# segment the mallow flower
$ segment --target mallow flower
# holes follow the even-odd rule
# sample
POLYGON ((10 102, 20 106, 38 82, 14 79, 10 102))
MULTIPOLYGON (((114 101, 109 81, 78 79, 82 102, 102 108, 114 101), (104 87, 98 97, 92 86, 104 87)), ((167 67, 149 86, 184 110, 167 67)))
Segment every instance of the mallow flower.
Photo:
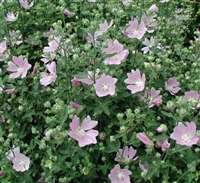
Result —
POLYGON ((169 78, 165 83, 165 89, 170 92, 171 95, 176 95, 174 94, 178 93, 181 88, 179 86, 179 82, 178 82, 176 77, 171 77, 173 78, 169 78))
POLYGON ((98 132, 99 131, 91 129, 94 128, 96 125, 97 127, 98 122, 96 121, 91 120, 91 117, 89 116, 86 117, 83 121, 81 125, 79 123, 79 118, 75 115, 71 123, 70 124, 70 129, 69 136, 77 141, 78 141, 79 146, 82 147, 87 146, 85 145, 96 144, 97 142, 96 137, 98 136, 98 132))
POLYGON ((132 94, 134 94, 138 92, 143 91, 145 87, 145 83, 146 79, 145 74, 141 74, 139 69, 135 69, 137 70, 131 70, 131 73, 127 73, 128 78, 124 81, 127 85, 128 83, 127 89, 129 89, 130 90, 132 94))
POLYGON ((28 62, 26 58, 25 59, 22 55, 18 57, 14 56, 13 55, 12 61, 10 61, 8 62, 8 66, 7 70, 11 72, 13 72, 8 76, 11 78, 17 78, 21 76, 21 78, 22 78, 26 77, 28 71, 31 67, 31 66, 28 62))
POLYGON ((198 135, 197 137, 196 124, 193 122, 184 122, 186 123, 179 122, 177 126, 174 128, 173 132, 170 136, 171 139, 175 140, 177 144, 182 145, 189 147, 190 147, 198 143, 199 139, 198 135))
POLYGON ((131 176, 132 172, 126 169, 121 169, 120 165, 118 163, 110 172, 110 174, 108 176, 111 181, 111 183, 131 183, 130 178, 130 174, 131 176))

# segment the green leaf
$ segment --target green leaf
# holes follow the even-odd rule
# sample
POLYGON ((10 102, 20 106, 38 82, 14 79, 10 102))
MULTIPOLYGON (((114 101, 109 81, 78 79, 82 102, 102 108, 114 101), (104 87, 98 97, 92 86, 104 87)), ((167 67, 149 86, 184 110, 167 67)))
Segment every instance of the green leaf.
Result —
POLYGON ((109 138, 106 142, 107 143, 107 147, 106 152, 109 153, 116 152, 120 147, 120 142, 117 138, 115 141, 111 142, 110 142, 109 138))

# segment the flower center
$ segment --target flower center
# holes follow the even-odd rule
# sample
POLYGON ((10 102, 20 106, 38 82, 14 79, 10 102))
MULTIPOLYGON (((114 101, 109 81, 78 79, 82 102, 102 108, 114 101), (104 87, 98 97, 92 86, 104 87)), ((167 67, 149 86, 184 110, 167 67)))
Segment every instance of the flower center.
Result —
POLYGON ((85 132, 82 128, 81 130, 81 126, 80 128, 79 126, 76 132, 77 135, 81 138, 83 138, 85 136, 85 132))
POLYGON ((186 143, 190 141, 191 138, 189 134, 183 134, 181 138, 183 141, 184 142, 186 143))
POLYGON ((143 83, 143 82, 139 80, 140 81, 136 81, 135 84, 136 86, 141 87, 143 83))
POLYGON ((117 179, 121 180, 125 177, 124 176, 123 172, 119 172, 118 174, 117 172, 117 179))
POLYGON ((26 163, 24 160, 20 160, 19 165, 23 167, 25 167, 26 163))
POLYGON ((20 66, 17 70, 18 73, 23 73, 23 70, 25 70, 21 67, 20 66))
POLYGON ((134 30, 133 33, 134 36, 138 36, 138 31, 136 30, 134 30))
POLYGON ((107 91, 109 87, 109 85, 105 83, 102 84, 102 89, 105 91, 107 91))

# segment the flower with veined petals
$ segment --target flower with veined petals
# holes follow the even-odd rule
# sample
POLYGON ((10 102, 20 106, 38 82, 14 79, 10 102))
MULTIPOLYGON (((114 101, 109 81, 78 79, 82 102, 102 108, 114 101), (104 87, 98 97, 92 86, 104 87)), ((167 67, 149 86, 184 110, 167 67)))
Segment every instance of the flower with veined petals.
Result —
POLYGON ((125 147, 124 149, 120 149, 117 151, 115 161, 121 162, 125 162, 129 163, 131 160, 135 160, 139 157, 135 157, 137 150, 135 150, 131 145, 130 147, 126 146, 125 147))
POLYGON ((145 83, 146 79, 145 74, 142 74, 142 76, 139 69, 136 69, 136 72, 135 70, 131 70, 131 73, 127 73, 128 78, 124 81, 127 85, 128 83, 127 89, 131 90, 131 93, 134 94, 138 92, 143 91, 145 87, 145 83))
POLYGON ((16 78, 21 76, 21 78, 22 78, 26 77, 27 73, 27 72, 31 67, 32 66, 28 63, 27 59, 22 56, 16 57, 14 55, 12 61, 10 61, 8 62, 8 66, 7 70, 11 72, 14 72, 8 76, 11 78, 16 78))
POLYGON ((191 147, 193 145, 197 144, 199 139, 199 137, 197 137, 196 124, 193 122, 185 122, 184 124, 181 122, 179 122, 177 126, 174 128, 173 132, 170 136, 171 139, 175 140, 177 144, 182 145, 186 145, 184 146, 191 147))
POLYGON ((26 156, 24 154, 20 153, 20 149, 21 148, 17 147, 7 155, 7 159, 11 160, 13 164, 13 168, 17 171, 23 172, 29 169, 30 161, 30 159, 26 156))
POLYGON ((169 78, 168 81, 165 82, 165 89, 170 92, 171 95, 175 95, 177 92, 178 94, 178 92, 181 88, 179 86, 179 82, 178 82, 176 77, 171 77, 173 78, 169 78))
POLYGON ((28 0, 19 0, 20 5, 24 8, 26 9, 30 9, 34 4, 33 0, 29 5, 27 1, 28 0))
POLYGON ((130 176, 132 173, 132 172, 126 169, 121 169, 120 165, 118 163, 110 172, 110 174, 108 176, 111 181, 111 183, 131 183, 130 180, 130 176))
POLYGON ((158 94, 160 94, 160 91, 159 90, 155 90, 155 88, 153 87, 147 92, 145 92, 144 97, 149 107, 150 108, 156 105, 156 106, 160 106, 158 105, 162 104, 162 96, 158 94))
POLYGON ((45 72, 41 72, 40 74, 41 78, 40 81, 41 85, 47 86, 48 85, 54 82, 55 82, 57 76, 56 73, 56 63, 54 62, 51 63, 46 65, 47 68, 50 73, 45 72))
POLYGON ((142 132, 138 134, 137 137, 138 139, 148 147, 154 146, 153 145, 153 143, 147 136, 144 132, 142 132))
POLYGON ((114 42, 108 41, 108 47, 103 49, 102 52, 106 53, 107 54, 112 54, 112 56, 111 57, 107 57, 104 61, 104 64, 107 65, 117 65, 121 64, 121 62, 125 60, 127 57, 129 53, 129 51, 127 50, 123 50, 123 46, 122 44, 117 41, 119 40, 114 40, 114 42))
POLYGON ((115 94, 115 85, 117 81, 117 79, 115 78, 113 78, 109 75, 102 74, 100 78, 97 79, 95 84, 94 85, 95 90, 96 94, 100 97, 105 97, 103 96, 111 95, 111 96, 115 94))
POLYGON ((143 52, 145 54, 149 52, 151 47, 154 45, 154 39, 152 36, 149 41, 146 37, 145 40, 141 43, 146 47, 144 47, 141 49, 143 52))
POLYGON ((158 6, 157 8, 156 4, 153 4, 149 9, 149 11, 154 12, 154 13, 158 11, 158 6))
POLYGON ((18 12, 16 15, 12 12, 8 12, 7 14, 6 21, 10 21, 11 22, 16 21, 18 17, 18 12))
POLYGON ((140 25, 137 19, 135 19, 130 21, 129 22, 129 27, 125 30, 122 31, 122 34, 126 37, 140 39, 138 40, 142 39, 142 38, 146 32, 147 30, 146 26, 145 26, 144 22, 141 22, 140 25))
POLYGON ((71 123, 70 122, 70 127, 71 131, 69 132, 69 136, 77 141, 78 141, 79 146, 82 147, 87 146, 85 145, 95 144, 97 143, 96 136, 98 136, 98 132, 99 131, 91 129, 94 128, 96 125, 97 127, 98 122, 96 121, 91 120, 90 116, 87 116, 83 121, 81 125, 79 123, 79 118, 75 115, 71 123))

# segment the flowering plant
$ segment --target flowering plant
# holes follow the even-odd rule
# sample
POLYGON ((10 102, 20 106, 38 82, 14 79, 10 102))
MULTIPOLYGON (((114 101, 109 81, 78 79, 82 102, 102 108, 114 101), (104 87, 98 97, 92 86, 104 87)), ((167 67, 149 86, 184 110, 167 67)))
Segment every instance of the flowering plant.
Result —
POLYGON ((199 182, 200 146, 200 92, 199 88, 200 82, 199 74, 200 60, 200 35, 197 10, 200 4, 196 1, 150 0, 146 1, 136 0, 81 0, 77 1, 51 0, 38 1, 34 0, 2 0, 0 4, 0 15, 1 19, 0 30, 0 136, 0 182, 81 183, 134 183, 152 183, 199 182))

